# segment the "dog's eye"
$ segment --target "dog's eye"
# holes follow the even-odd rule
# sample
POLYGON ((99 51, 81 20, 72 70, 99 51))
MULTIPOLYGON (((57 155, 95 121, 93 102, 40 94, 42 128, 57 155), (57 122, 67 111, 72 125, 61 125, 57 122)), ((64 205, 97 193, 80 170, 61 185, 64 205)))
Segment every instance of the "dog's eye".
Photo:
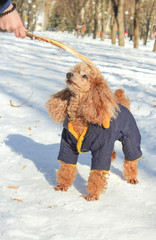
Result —
POLYGON ((85 79, 88 79, 87 75, 85 75, 81 76, 85 79))

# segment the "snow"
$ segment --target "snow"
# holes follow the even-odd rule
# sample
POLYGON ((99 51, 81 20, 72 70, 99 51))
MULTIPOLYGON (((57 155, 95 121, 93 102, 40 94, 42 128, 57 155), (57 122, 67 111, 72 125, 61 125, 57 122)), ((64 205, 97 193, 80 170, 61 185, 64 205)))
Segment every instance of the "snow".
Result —
POLYGON ((78 240, 82 239, 89 240, 154 240, 156 233, 156 166, 155 161, 156 145, 156 55, 152 51, 154 41, 149 41, 146 47, 140 42, 140 49, 133 49, 133 44, 127 40, 124 48, 112 45, 108 39, 104 42, 87 37, 83 39, 77 39, 72 35, 64 33, 52 33, 46 32, 39 34, 63 42, 92 60, 101 70, 113 91, 118 88, 124 88, 131 101, 131 110, 138 124, 142 137, 142 146, 143 156, 139 163, 139 185, 130 185, 123 178, 122 174, 123 156, 120 144, 116 143, 117 158, 112 166, 106 192, 101 196, 99 201, 88 202, 80 195, 87 194, 86 187, 90 169, 90 153, 80 155, 78 166, 79 173, 76 178, 73 186, 66 192, 57 192, 53 189, 56 184, 56 172, 59 167, 57 157, 61 135, 62 126, 56 124, 51 121, 45 108, 45 103, 51 94, 61 90, 65 85, 65 73, 80 60, 60 49, 52 48, 49 44, 37 41, 32 41, 28 38, 23 40, 15 38, 12 34, 0 33, 0 144, 0 240, 7 240, 62 240, 78 240), (27 101, 20 107, 11 107, 10 99, 15 106, 27 101))

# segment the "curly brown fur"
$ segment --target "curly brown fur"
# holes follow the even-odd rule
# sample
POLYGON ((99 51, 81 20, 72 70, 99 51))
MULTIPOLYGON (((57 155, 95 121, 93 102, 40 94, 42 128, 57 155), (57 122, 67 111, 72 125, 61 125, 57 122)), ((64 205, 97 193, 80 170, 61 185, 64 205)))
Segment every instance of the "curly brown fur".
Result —
POLYGON ((119 89, 114 92, 116 93, 114 93, 117 99, 118 104, 120 104, 127 108, 129 111, 130 109, 130 101, 128 97, 126 97, 123 89, 119 89))
MULTIPOLYGON (((121 104, 129 109, 130 105, 129 99, 124 95, 124 90, 120 89, 116 90, 114 94, 110 89, 108 85, 98 68, 89 66, 84 63, 80 63, 75 66, 67 75, 66 79, 67 87, 61 91, 51 96, 50 100, 46 104, 49 114, 52 119, 58 123, 62 123, 65 119, 68 114, 69 119, 73 126, 75 131, 80 135, 86 126, 90 123, 101 125, 106 122, 110 119, 116 119, 119 109, 118 104, 121 104)), ((91 175, 88 180, 88 187, 87 187, 89 194, 86 199, 89 200, 95 200, 99 199, 99 195, 106 189, 107 182, 106 177, 106 173, 101 170, 95 170, 89 174, 91 175)), ((77 172, 77 168, 62 162, 57 174, 57 178, 58 184, 55 189, 57 190, 66 191, 72 184, 77 172)), ((125 162, 124 167, 124 175, 127 180, 131 183, 137 183, 136 175, 137 164, 130 163, 125 162)), ((111 160, 113 161, 116 157, 115 151, 113 151, 111 160)))
POLYGON ((118 104, 116 97, 110 89, 107 83, 102 75, 98 69, 94 67, 91 67, 84 63, 80 63, 75 66, 71 71, 73 75, 70 79, 66 78, 67 88, 51 96, 50 100, 47 102, 46 106, 48 110, 49 114, 52 119, 58 123, 63 122, 67 114, 68 114, 76 132, 81 134, 85 126, 86 126, 90 123, 102 125, 106 118, 116 118, 119 109, 118 104), (87 76, 87 81, 83 76, 85 75, 87 76))
POLYGON ((138 162, 137 160, 135 161, 131 161, 133 162, 128 161, 124 161, 124 170, 123 174, 125 178, 128 182, 132 184, 136 184, 138 183, 137 176, 137 166, 138 162))
POLYGON ((77 173, 77 169, 76 166, 73 166, 69 164, 63 163, 65 162, 61 162, 61 163, 60 167, 57 173, 57 180, 59 183, 55 188, 55 190, 60 191, 67 191, 69 186, 70 187, 71 187, 73 183, 73 181, 75 178, 77 173))
POLYGON ((48 110, 50 116, 52 120, 58 123, 62 123, 64 120, 67 114, 67 106, 68 106, 71 94, 70 90, 67 88, 65 88, 65 89, 51 96, 51 98, 49 100, 45 105, 48 110))
POLYGON ((95 171, 91 171, 88 181, 88 183, 87 190, 89 194, 88 195, 86 199, 90 201, 94 200, 98 200, 99 199, 99 195, 104 192, 105 188, 106 190, 107 183, 107 179, 106 177, 108 174, 102 170, 93 170, 95 171))

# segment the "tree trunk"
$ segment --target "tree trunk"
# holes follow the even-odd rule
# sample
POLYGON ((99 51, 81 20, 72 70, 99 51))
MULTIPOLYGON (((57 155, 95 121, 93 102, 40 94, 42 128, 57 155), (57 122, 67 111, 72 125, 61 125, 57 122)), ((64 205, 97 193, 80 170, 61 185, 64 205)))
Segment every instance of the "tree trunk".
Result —
POLYGON ((145 29, 144 44, 145 46, 147 43, 148 37, 152 38, 150 37, 153 37, 151 35, 151 31, 153 27, 155 14, 156 14, 155 9, 156 11, 156 0, 148 0, 147 2, 147 0, 143 2, 144 9, 145 15, 145 29))
POLYGON ((152 16, 151 24, 150 29, 150 33, 149 36, 151 40, 152 38, 153 32, 154 20, 154 16, 152 16))
POLYGON ((105 26, 106 28, 105 24, 106 26, 105 21, 106 21, 105 16, 105 0, 102 0, 101 4, 102 12, 102 26, 101 37, 101 41, 104 41, 105 37, 105 26))
POLYGON ((104 41, 105 39, 105 31, 106 30, 102 29, 101 34, 101 41, 104 41))
POLYGON ((118 45, 120 46, 124 46, 124 31, 125 33, 124 28, 124 0, 119 0, 118 11, 118 18, 117 16, 119 31, 119 41, 118 45))
POLYGON ((82 25, 81 30, 81 37, 83 38, 85 35, 84 27, 82 25))
POLYGON ((130 23, 129 30, 129 34, 128 32, 130 39, 131 42, 133 40, 134 30, 134 22, 133 18, 131 18, 130 23))
POLYGON ((94 19, 94 26, 93 35, 93 39, 96 39, 98 28, 98 6, 99 0, 95 0, 95 6, 94 19))
POLYGON ((136 17, 134 20, 134 48, 138 48, 139 46, 139 21, 136 17))
POLYGON ((124 0, 116 0, 118 1, 112 0, 112 5, 114 18, 112 30, 112 44, 115 44, 116 42, 116 31, 118 25, 119 28, 119 43, 118 41, 119 46, 124 46, 124 0))
POLYGON ((115 46, 116 42, 116 38, 117 24, 117 20, 118 10, 118 6, 115 0, 111 0, 113 12, 113 22, 111 32, 112 44, 114 44, 115 46))
POLYGON ((117 26, 117 22, 115 18, 114 17, 112 28, 112 44, 115 45, 116 43, 116 38, 117 26))
POLYGON ((139 44, 139 11, 141 6, 142 0, 135 0, 135 8, 134 23, 134 48, 138 48, 139 44))
POLYGON ((150 19, 148 19, 146 27, 146 31, 144 39, 144 45, 148 44, 147 43, 149 33, 150 27, 150 19))
POLYGON ((155 39, 155 44, 154 42, 153 52, 156 52, 156 37, 155 39))
POLYGON ((52 1, 53 0, 44 0, 43 3, 44 17, 43 31, 47 30, 48 28, 49 22, 50 12, 52 1))

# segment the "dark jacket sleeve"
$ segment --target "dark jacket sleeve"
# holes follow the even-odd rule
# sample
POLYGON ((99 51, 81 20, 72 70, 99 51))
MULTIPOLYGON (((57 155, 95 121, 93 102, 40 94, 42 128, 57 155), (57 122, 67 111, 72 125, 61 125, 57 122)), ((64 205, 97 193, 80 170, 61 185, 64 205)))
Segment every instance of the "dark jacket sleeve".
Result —
POLYGON ((128 123, 123 132, 121 130, 122 135, 121 139, 118 139, 121 141, 123 150, 125 156, 125 160, 130 161, 136 160, 140 158, 141 158, 142 154, 140 147, 141 140, 141 136, 135 120, 131 113, 127 114, 127 120, 126 122, 128 123))
POLYGON ((76 145, 73 141, 71 134, 69 133, 67 129, 64 128, 62 134, 61 144, 60 145, 60 149, 58 157, 59 162, 60 161, 62 161, 69 164, 75 165, 77 164, 78 156, 79 154, 77 150, 76 145))
POLYGON ((111 162, 111 158, 114 147, 114 142, 110 143, 110 141, 105 141, 105 143, 99 148, 93 151, 94 150, 91 150, 92 156, 92 161, 91 170, 100 170, 109 171, 110 169, 111 162))
POLYGON ((1 0, 0 3, 0 13, 1 13, 7 9, 10 5, 11 4, 11 0, 1 0))

